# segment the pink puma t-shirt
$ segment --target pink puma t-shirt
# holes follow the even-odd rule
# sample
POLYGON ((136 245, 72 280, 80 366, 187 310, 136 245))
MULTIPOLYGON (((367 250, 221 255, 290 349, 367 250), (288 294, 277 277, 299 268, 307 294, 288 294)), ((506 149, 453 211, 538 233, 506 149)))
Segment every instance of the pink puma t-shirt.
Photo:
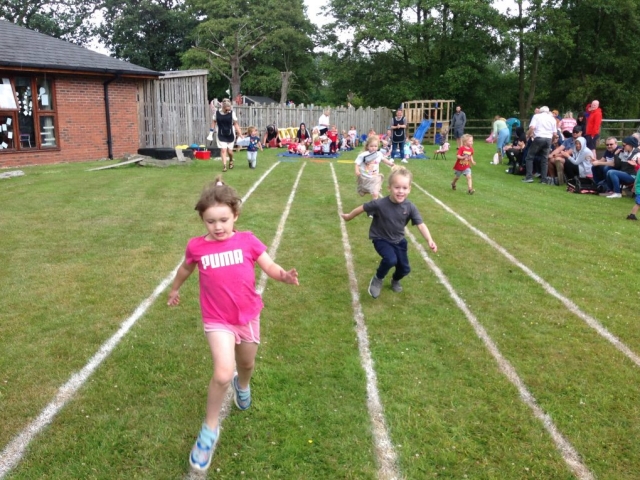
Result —
POLYGON ((223 323, 235 325, 244 325, 259 316, 263 306, 262 297, 255 292, 255 263, 261 254, 268 248, 250 232, 245 232, 237 232, 231 237, 222 241, 210 241, 202 237, 193 238, 188 242, 185 255, 186 263, 198 263, 200 290, 200 301, 203 323, 223 323))

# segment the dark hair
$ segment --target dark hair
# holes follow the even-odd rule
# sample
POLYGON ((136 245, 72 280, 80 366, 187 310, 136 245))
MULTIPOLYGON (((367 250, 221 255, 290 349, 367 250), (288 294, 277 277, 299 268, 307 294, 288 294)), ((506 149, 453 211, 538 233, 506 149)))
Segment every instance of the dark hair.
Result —
POLYGON ((204 188, 198 201, 194 208, 199 214, 201 218, 207 209, 215 205, 228 205, 236 217, 240 214, 242 201, 235 189, 225 184, 222 180, 222 175, 218 175, 215 180, 204 188))

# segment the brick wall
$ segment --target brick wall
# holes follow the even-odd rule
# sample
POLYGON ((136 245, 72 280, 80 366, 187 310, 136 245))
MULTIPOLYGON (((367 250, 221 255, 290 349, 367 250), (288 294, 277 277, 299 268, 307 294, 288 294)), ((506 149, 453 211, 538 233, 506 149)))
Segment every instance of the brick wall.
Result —
MULTIPOLYGON (((106 118, 103 82, 107 79, 102 77, 56 76, 54 81, 56 90, 58 133, 57 137, 59 150, 34 150, 0 154, 0 168, 64 162, 73 162, 103 159, 108 157, 106 118)), ((137 80, 119 79, 108 84, 109 94, 112 142, 113 158, 121 157, 124 153, 136 153, 139 147, 138 132, 137 89, 137 80)))

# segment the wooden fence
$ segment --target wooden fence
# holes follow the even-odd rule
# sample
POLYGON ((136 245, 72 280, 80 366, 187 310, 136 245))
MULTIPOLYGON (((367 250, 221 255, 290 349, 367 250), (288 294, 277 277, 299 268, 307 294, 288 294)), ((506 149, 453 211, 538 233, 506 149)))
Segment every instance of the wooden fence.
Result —
POLYGON ((172 147, 183 144, 204 143, 209 130, 211 120, 207 96, 207 70, 194 70, 190 71, 164 72, 164 76, 154 80, 149 80, 141 83, 138 89, 139 141, 140 147, 172 147))
MULTIPOLYGON (((263 105, 256 104, 252 105, 241 105, 233 107, 241 127, 245 131, 248 126, 255 126, 262 134, 265 130, 267 125, 275 123, 278 128, 298 127, 300 123, 305 123, 310 132, 316 126, 319 118, 327 107, 315 106, 303 106, 289 107, 279 104, 263 105)), ((339 132, 348 131, 351 126, 355 126, 359 134, 366 134, 371 128, 380 133, 386 133, 391 121, 392 111, 385 107, 373 108, 356 108, 339 106, 341 107, 331 107, 329 116, 331 124, 336 126, 339 132)))

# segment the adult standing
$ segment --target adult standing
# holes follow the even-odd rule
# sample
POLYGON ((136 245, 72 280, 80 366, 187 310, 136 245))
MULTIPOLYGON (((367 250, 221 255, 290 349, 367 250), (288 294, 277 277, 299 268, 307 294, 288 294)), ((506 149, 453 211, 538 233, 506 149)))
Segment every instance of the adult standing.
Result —
POLYGON ((528 137, 533 139, 530 146, 529 146, 525 162, 526 166, 526 177, 522 181, 525 183, 533 183, 533 162, 536 157, 540 158, 541 164, 540 169, 541 183, 548 184, 547 170, 549 153, 553 136, 557 129, 555 118, 551 115, 548 107, 544 106, 540 108, 540 113, 535 114, 532 118, 527 134, 528 137))
POLYGON ((507 143, 509 139, 509 129, 507 125, 506 121, 507 120, 497 114, 494 118, 492 129, 493 136, 496 140, 497 152, 499 160, 498 164, 501 164, 504 153, 504 147, 507 143))
POLYGON ((331 109, 328 108, 324 109, 323 114, 319 117, 318 124, 318 128, 320 135, 325 135, 329 129, 330 125, 330 110, 331 109))
POLYGON ((233 169, 233 150, 237 132, 237 138, 242 138, 242 134, 235 114, 232 110, 232 101, 226 98, 222 100, 221 107, 214 115, 212 120, 210 138, 217 127, 217 139, 221 154, 223 165, 223 171, 227 171, 227 156, 229 160, 229 169, 233 169))
POLYGON ((392 120, 391 132, 392 146, 391 158, 396 158, 396 151, 399 157, 403 159, 404 145, 406 138, 406 118, 404 117, 402 108, 397 108, 395 117, 392 120))
POLYGON ((458 149, 461 145, 462 147, 462 142, 461 138, 464 134, 464 130, 466 125, 466 114, 462 110, 460 105, 457 105, 451 121, 451 128, 453 132, 453 135, 456 140, 458 149))
POLYGON ((599 107, 599 100, 593 100, 590 106, 589 115, 587 120, 585 136, 587 143, 587 145, 590 149, 595 151, 599 139, 602 120, 602 111, 599 107))

